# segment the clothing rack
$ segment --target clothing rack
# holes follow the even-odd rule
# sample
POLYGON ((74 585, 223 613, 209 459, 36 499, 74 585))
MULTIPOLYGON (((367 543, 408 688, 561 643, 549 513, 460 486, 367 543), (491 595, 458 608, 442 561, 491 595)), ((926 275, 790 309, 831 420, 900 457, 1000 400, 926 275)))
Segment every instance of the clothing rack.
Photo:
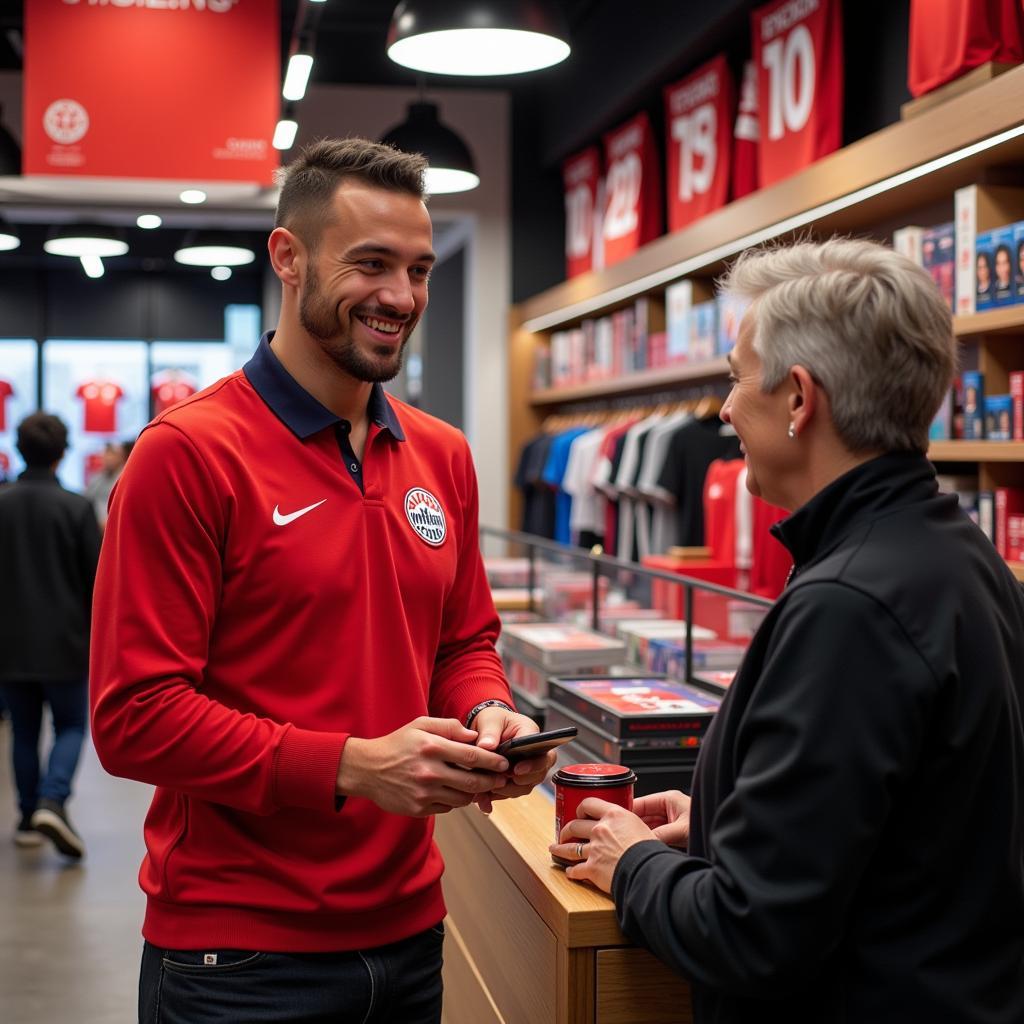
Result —
POLYGON ((666 415, 676 412, 689 412, 701 420, 716 417, 720 412, 729 386, 723 382, 714 384, 642 394, 621 396, 611 399, 574 403, 571 410, 549 414, 542 422, 541 429, 544 433, 556 432, 575 425, 596 427, 639 416, 645 417, 656 413, 666 415))

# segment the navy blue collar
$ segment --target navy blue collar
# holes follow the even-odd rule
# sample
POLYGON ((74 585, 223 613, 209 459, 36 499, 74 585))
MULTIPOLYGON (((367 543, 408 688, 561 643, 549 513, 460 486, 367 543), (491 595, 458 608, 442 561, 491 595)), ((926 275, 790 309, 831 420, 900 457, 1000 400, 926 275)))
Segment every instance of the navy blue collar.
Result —
MULTIPOLYGON (((327 427, 339 424, 343 421, 306 391, 285 369, 269 345, 275 332, 269 330, 261 337, 258 349, 243 368, 244 374, 262 399, 278 417, 297 437, 305 439, 327 427)), ((367 409, 369 419, 383 429, 387 430, 399 441, 405 441, 404 432, 381 384, 374 382, 367 409)))

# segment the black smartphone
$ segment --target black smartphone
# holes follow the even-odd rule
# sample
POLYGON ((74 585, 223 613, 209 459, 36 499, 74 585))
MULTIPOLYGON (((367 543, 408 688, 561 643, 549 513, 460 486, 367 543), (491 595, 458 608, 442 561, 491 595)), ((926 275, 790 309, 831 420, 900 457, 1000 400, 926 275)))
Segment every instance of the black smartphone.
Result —
POLYGON ((513 738, 502 743, 496 748, 496 753, 507 758, 511 764, 539 755, 564 744, 576 737, 578 728, 572 726, 561 728, 513 738))

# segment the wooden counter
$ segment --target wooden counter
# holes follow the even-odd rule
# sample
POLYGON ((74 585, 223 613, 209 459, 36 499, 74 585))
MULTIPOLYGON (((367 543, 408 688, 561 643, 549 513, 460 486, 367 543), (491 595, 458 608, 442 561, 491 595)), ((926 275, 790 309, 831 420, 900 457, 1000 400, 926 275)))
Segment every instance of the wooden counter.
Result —
POLYGON ((449 913, 445 951, 445 1024, 689 1024, 692 1020, 688 985, 647 952, 631 946, 617 927, 612 901, 591 887, 570 881, 551 862, 547 847, 554 837, 554 807, 549 796, 537 791, 526 798, 499 802, 489 818, 472 807, 436 818, 436 837, 446 860, 444 891, 449 913))

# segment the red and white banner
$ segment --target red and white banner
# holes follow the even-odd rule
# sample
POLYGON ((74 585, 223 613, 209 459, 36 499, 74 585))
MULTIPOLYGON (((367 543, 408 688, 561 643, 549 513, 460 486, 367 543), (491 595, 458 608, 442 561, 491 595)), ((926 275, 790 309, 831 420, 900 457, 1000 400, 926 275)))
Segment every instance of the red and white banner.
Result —
POLYGON ((604 137, 605 164, 607 169, 603 225, 604 265, 609 266, 627 257, 661 233, 661 194, 659 162, 650 122, 646 113, 641 113, 604 137))
POLYGON ((32 0, 25 5, 24 98, 24 173, 33 174, 270 183, 279 158, 271 143, 279 109, 280 71, 278 0, 32 0))
POLYGON ((726 60, 724 55, 715 58, 681 81, 665 88, 668 230, 677 231, 728 202, 732 138, 733 82, 726 60))
POLYGON ((595 269, 594 248, 600 178, 600 152, 596 146, 592 146, 566 160, 563 165, 563 178, 566 220, 565 252, 566 262, 566 277, 570 278, 595 269))
POLYGON ((752 11, 753 58, 758 69, 758 95, 760 111, 759 184, 763 188, 798 172, 842 145, 843 90, 842 13, 840 0, 776 0, 752 11))

